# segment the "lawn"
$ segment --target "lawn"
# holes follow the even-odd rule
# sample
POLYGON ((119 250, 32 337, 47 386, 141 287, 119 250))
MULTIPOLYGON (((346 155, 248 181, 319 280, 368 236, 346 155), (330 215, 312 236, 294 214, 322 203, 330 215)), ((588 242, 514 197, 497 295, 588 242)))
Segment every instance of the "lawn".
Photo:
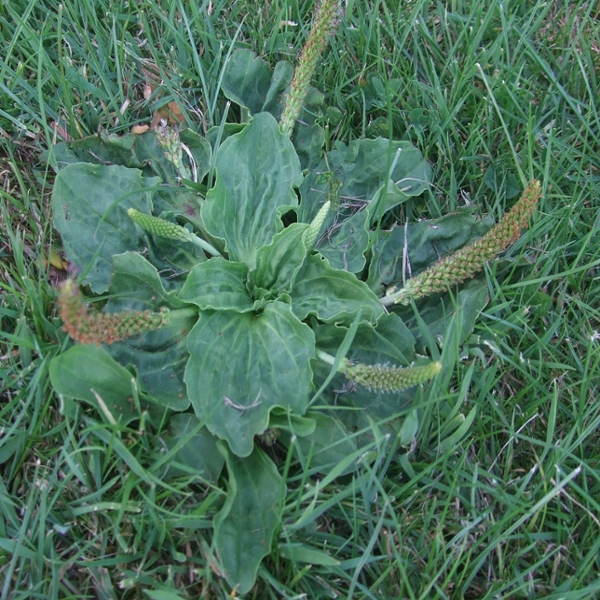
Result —
MULTIPOLYGON (((300 459, 277 440, 260 441, 284 481, 286 493, 272 545, 246 598, 342 598, 363 599, 528 598, 583 599, 600 597, 600 119, 600 10, 594 2, 450 0, 446 2, 382 0, 347 3, 311 82, 321 95, 324 153, 363 138, 412 142, 431 166, 431 186, 395 207, 377 227, 438 218, 470 206, 476 215, 500 221, 532 179, 541 181, 542 197, 523 235, 475 278, 488 295, 471 324, 457 318, 433 334, 422 322, 422 352, 443 363, 441 376, 412 388, 412 402, 352 437, 370 444, 352 470, 343 454, 324 472, 312 463, 312 450, 300 459)), ((232 491, 222 476, 209 483, 190 469, 168 477, 164 429, 142 418, 119 424, 87 405, 60 396, 51 384, 51 363, 73 346, 58 313, 59 287, 69 271, 51 208, 59 145, 98 134, 139 135, 163 122, 208 137, 250 117, 224 94, 226 67, 237 49, 252 50, 272 68, 281 60, 295 64, 310 32, 314 3, 282 0, 267 2, 96 1, 13 0, 0 5, 0 441, 0 598, 149 598, 153 600, 242 597, 225 578, 212 527, 232 491)), ((204 196, 209 185, 199 181, 194 190, 204 196)), ((419 322, 421 305, 413 302, 414 318, 419 322)))

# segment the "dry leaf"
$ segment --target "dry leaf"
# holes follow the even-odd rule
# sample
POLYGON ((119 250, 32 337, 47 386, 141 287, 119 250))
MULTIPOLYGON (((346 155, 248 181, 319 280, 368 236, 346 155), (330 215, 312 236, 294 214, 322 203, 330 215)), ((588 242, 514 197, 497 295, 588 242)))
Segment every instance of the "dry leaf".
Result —
POLYGON ((143 125, 136 125, 132 126, 131 131, 132 134, 136 135, 140 135, 146 132, 150 129, 150 126, 146 124, 141 124, 143 125))

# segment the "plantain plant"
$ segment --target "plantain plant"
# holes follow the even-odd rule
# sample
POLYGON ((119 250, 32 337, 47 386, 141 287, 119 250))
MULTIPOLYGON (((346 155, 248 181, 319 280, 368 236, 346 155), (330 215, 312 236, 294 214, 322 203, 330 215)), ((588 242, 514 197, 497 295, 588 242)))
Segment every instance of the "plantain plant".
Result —
POLYGON ((264 448, 272 442, 300 460, 313 456, 306 467, 324 473, 344 456, 343 474, 359 467, 369 438, 353 434, 368 431, 372 422, 383 422, 396 434, 394 417, 411 402, 411 388, 439 374, 443 363, 417 354, 423 347, 414 314, 428 331, 444 331, 459 306, 463 311, 463 334, 467 334, 487 298, 485 284, 476 280, 456 292, 456 285, 472 277, 520 235, 540 197, 540 185, 534 181, 498 226, 468 209, 437 219, 383 229, 393 209, 426 190, 430 183, 430 166, 410 143, 381 138, 355 140, 324 153, 323 125, 329 114, 310 82, 319 57, 339 18, 337 1, 322 0, 296 72, 288 62, 280 62, 273 69, 247 49, 232 54, 223 77, 223 92, 241 107, 246 122, 221 124, 202 136, 189 129, 178 131, 166 127, 139 135, 100 135, 54 147, 57 174, 52 196, 53 221, 77 279, 67 281, 60 292, 59 305, 64 328, 74 342, 51 362, 51 381, 67 412, 74 399, 92 404, 108 423, 125 425, 141 418, 159 431, 171 459, 172 475, 187 465, 202 481, 225 485, 224 500, 213 522, 215 548, 224 578, 240 593, 248 592, 281 524, 286 489, 273 455, 264 448), (407 260, 415 277, 405 279, 407 260))

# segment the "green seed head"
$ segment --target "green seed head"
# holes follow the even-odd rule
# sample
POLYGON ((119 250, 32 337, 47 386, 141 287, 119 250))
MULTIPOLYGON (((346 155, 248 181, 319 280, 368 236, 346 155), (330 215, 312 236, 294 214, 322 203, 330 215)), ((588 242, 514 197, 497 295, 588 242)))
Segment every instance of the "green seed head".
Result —
POLYGON ((408 281, 405 287, 393 294, 384 298, 384 304, 398 304, 409 305, 411 298, 417 299, 445 291, 471 277, 483 269, 485 263, 493 258, 518 239, 522 230, 527 227, 529 219, 536 207, 541 195, 541 187, 539 181, 532 181, 519 200, 500 222, 484 235, 468 246, 461 249, 455 253, 442 259, 423 272, 408 281))
POLYGON ((430 379, 441 371, 441 362, 432 362, 426 365, 403 368, 381 364, 371 365, 360 364, 352 365, 349 361, 345 361, 340 370, 347 378, 356 383, 366 387, 370 390, 380 392, 399 392, 419 384, 430 379))
POLYGON ((295 73, 280 122, 280 129, 287 137, 291 136, 295 123, 298 118, 319 58, 326 46, 328 35, 334 30, 339 12, 338 0, 322 0, 317 10, 307 42, 301 53, 295 73))
POLYGON ((155 236, 170 239, 182 241, 190 241, 190 233, 184 228, 176 224, 154 216, 143 213, 130 207, 128 214, 131 219, 144 230, 155 236))
POLYGON ((317 240, 324 222, 329 212, 331 206, 331 202, 327 200, 321 208, 311 223, 308 229, 304 233, 304 239, 306 246, 309 250, 313 248, 317 240))
POLYGON ((156 132, 156 138, 159 145, 163 148, 166 159, 173 164, 183 179, 190 179, 189 171, 183 162, 183 147, 180 138, 179 133, 176 129, 169 127, 159 127, 156 132))

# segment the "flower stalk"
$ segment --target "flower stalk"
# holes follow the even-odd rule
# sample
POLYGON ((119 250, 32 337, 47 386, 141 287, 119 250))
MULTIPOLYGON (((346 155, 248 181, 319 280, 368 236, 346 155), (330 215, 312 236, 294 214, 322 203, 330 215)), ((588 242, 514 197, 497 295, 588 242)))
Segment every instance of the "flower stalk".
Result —
POLYGON ((405 287, 394 293, 385 296, 381 301, 384 306, 396 304, 408 305, 412 299, 419 299, 437 293, 443 292, 471 277, 483 269, 485 263, 507 248, 519 238, 523 229, 527 228, 529 219, 536 207, 541 195, 541 187, 539 181, 533 180, 526 189, 520 199, 504 217, 482 237, 451 255, 442 259, 406 283, 405 287))
POLYGON ((280 121, 280 128, 283 134, 290 138, 293 131, 294 125, 300 114, 303 102, 306 97, 318 61, 326 46, 328 35, 336 28, 336 21, 339 13, 338 0, 322 0, 317 9, 308 40, 301 53, 291 86, 280 121))

